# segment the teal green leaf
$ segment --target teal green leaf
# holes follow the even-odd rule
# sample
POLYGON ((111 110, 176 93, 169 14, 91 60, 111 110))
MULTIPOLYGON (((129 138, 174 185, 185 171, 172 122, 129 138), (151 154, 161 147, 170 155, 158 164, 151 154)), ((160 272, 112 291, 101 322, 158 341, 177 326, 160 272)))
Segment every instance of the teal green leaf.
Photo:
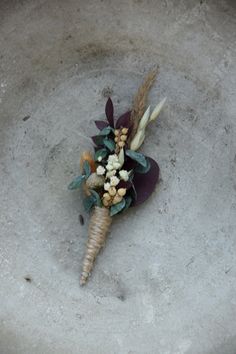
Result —
POLYGON ((86 212, 89 212, 94 205, 95 203, 95 198, 91 195, 83 199, 83 204, 86 212))
POLYGON ((101 157, 102 157, 102 159, 106 157, 108 153, 106 149, 104 148, 97 150, 95 154, 95 160, 98 161, 98 158, 101 157))
POLYGON ((126 202, 124 198, 121 200, 122 201, 116 204, 111 206, 110 209, 110 216, 112 216, 120 212, 124 209, 126 202))
POLYGON ((129 155, 129 157, 137 162, 144 167, 148 166, 147 165, 147 161, 144 155, 140 153, 138 153, 132 150, 126 150, 125 152, 128 157, 129 155))
POLYGON ((99 195, 96 191, 92 190, 90 190, 91 193, 94 200, 94 204, 98 206, 98 207, 102 207, 101 199, 99 195))
POLYGON ((124 208, 123 211, 127 210, 130 206, 132 202, 132 200, 131 196, 127 196, 126 198, 125 196, 125 203, 126 203, 124 208))
POLYGON ((81 185, 85 178, 85 177, 86 176, 82 175, 77 177, 69 184, 68 189, 71 190, 78 189, 81 185))
POLYGON ((88 178, 91 173, 91 168, 89 162, 86 160, 85 159, 83 166, 84 171, 86 179, 88 178))
POLYGON ((100 131, 99 135, 103 135, 106 136, 110 134, 112 130, 113 133, 114 129, 111 127, 109 126, 104 128, 100 131))
POLYGON ((150 169, 151 165, 148 159, 145 161, 147 161, 147 165, 145 167, 141 165, 139 165, 135 168, 135 172, 143 174, 147 173, 150 169))
POLYGON ((106 138, 105 138, 103 142, 104 144, 111 152, 115 150, 116 145, 114 141, 110 139, 106 138))

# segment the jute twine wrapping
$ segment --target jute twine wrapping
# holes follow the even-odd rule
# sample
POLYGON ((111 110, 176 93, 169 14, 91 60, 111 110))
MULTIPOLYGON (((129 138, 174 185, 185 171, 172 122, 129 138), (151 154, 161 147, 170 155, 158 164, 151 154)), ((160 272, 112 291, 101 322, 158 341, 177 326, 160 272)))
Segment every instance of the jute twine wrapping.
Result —
POLYGON ((86 254, 84 258, 82 272, 80 280, 81 285, 85 284, 91 271, 92 271, 95 260, 97 255, 102 247, 104 246, 109 228, 111 224, 112 219, 109 213, 109 209, 105 208, 95 207, 90 221, 88 234, 88 238, 86 254))

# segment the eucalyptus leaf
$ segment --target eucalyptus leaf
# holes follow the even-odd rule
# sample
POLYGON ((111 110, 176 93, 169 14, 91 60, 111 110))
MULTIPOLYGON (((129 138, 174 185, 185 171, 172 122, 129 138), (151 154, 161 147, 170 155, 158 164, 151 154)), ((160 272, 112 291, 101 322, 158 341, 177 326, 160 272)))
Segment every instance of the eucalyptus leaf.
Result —
POLYGON ((139 164, 135 169, 135 172, 143 174, 147 173, 150 169, 151 165, 149 160, 145 160, 147 161, 147 165, 145 167, 139 164))
POLYGON ((100 131, 99 135, 107 136, 108 135, 115 130, 111 127, 109 126, 108 126, 104 128, 100 131))
POLYGON ((147 161, 144 155, 131 150, 126 150, 126 155, 130 157, 130 158, 134 160, 144 167, 147 167, 147 161))
POLYGON ((77 177, 69 184, 68 189, 71 190, 78 189, 81 185, 85 178, 85 175, 82 175, 77 177))
POLYGON ((125 201, 126 203, 124 208, 123 211, 127 210, 130 206, 132 202, 132 200, 131 196, 127 196, 126 198, 125 196, 125 201))
POLYGON ((98 158, 101 157, 102 159, 106 157, 108 153, 106 149, 104 148, 97 150, 95 154, 95 160, 98 161, 98 158))
POLYGON ((102 207, 102 204, 101 199, 99 195, 96 191, 92 190, 89 191, 91 192, 94 202, 94 204, 98 206, 98 207, 102 207))
POLYGON ((83 169, 85 174, 86 179, 90 176, 91 172, 91 168, 89 162, 86 160, 85 160, 83 165, 83 169))
POLYGON ((121 200, 122 201, 116 204, 111 206, 110 211, 110 216, 112 216, 122 211, 125 207, 126 202, 124 198, 121 200))
POLYGON ((94 205, 95 204, 95 200, 94 196, 90 195, 83 199, 83 204, 86 212, 89 212, 94 205))
POLYGON ((114 141, 110 139, 106 138, 103 140, 104 145, 112 152, 113 151, 114 151, 116 146, 114 141))

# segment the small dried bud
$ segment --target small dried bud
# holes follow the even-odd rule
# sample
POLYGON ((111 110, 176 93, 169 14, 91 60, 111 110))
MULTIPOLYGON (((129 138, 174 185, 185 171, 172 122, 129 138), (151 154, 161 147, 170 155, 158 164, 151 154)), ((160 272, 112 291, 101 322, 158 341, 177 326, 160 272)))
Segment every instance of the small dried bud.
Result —
POLYGON ((125 197, 126 192, 126 188, 119 188, 117 192, 119 196, 123 197, 124 195, 125 197))
POLYGON ((127 134, 128 132, 128 128, 122 128, 121 132, 123 133, 121 134, 127 134))
POLYGON ((103 196, 103 198, 109 201, 110 199, 111 201, 111 197, 109 193, 104 193, 103 196))
POLYGON ((119 129, 116 129, 114 132, 115 136, 118 136, 119 134, 119 129))
POLYGON ((126 141, 127 139, 127 135, 121 135, 120 140, 122 141, 126 141))
POLYGON ((118 142, 119 138, 116 136, 114 140, 116 141, 114 142, 118 142))
POLYGON ((116 188, 114 187, 110 187, 108 191, 111 197, 112 195, 114 197, 116 194, 116 188))
POLYGON ((125 146, 125 142, 123 141, 119 141, 118 144, 119 147, 122 148, 125 146))
POLYGON ((121 202, 122 198, 121 196, 117 195, 116 195, 113 200, 112 203, 113 205, 118 203, 121 202))
POLYGON ((104 206, 107 207, 110 205, 110 201, 106 200, 108 199, 103 199, 102 201, 104 206))

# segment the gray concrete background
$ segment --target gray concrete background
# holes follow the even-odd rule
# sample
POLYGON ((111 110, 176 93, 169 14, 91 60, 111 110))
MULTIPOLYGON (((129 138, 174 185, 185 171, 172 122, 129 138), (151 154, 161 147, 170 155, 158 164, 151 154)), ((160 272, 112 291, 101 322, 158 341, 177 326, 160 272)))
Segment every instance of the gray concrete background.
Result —
POLYGON ((106 1, 58 1, 22 1, 0 1, 0 177, 1 181, 0 246, 1 281, 0 292, 0 354, 7 354, 214 354, 236 354, 236 267, 235 263, 236 211, 235 82, 236 1, 176 1, 172 0, 154 1, 106 1), (160 76, 149 98, 152 105, 165 96, 169 100, 159 119, 150 130, 143 151, 157 160, 161 169, 161 182, 155 193, 145 205, 115 219, 106 247, 99 257, 91 279, 86 287, 79 288, 79 277, 86 240, 89 217, 84 213, 79 194, 66 191, 73 175, 77 173, 80 153, 91 146, 88 136, 97 132, 92 120, 103 117, 106 96, 111 93, 117 115, 129 107, 134 93, 148 69, 157 63, 160 67, 160 76), (78 219, 80 212, 85 218, 85 225, 81 226, 78 219), (31 282, 24 280, 28 276, 31 282))

